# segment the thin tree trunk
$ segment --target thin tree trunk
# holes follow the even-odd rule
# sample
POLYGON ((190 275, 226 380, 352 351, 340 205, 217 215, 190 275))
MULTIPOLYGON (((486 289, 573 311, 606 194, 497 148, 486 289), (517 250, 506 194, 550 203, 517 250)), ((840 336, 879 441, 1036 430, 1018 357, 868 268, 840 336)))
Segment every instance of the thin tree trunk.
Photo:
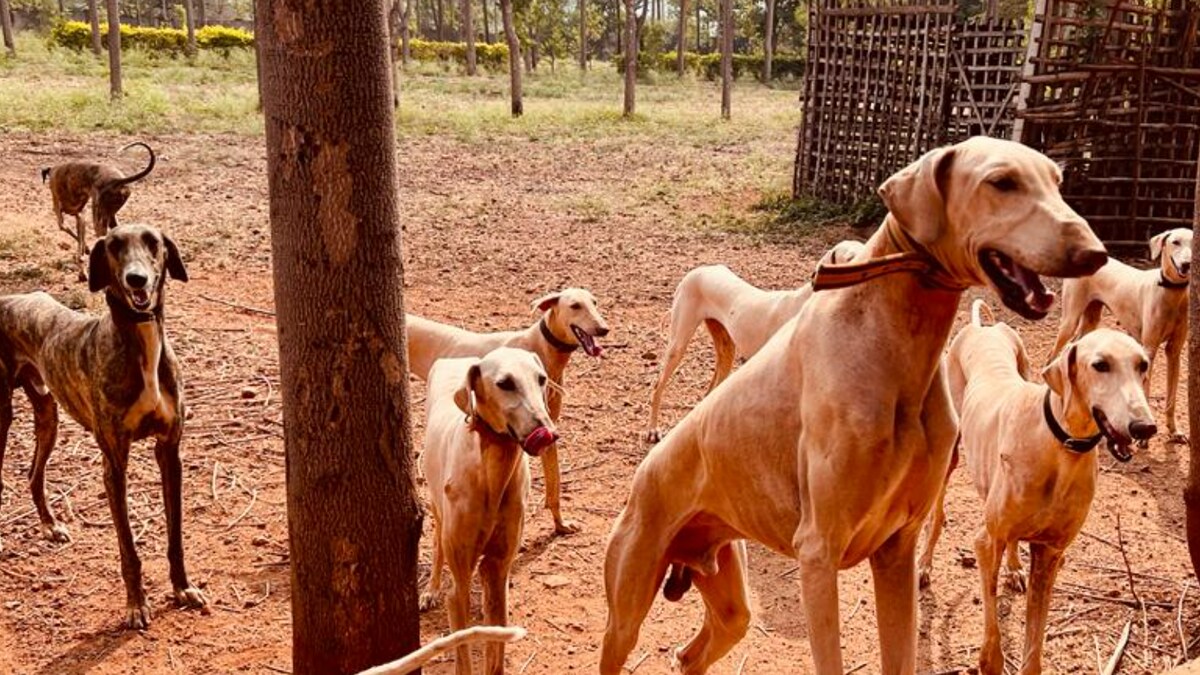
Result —
POLYGON ((680 6, 678 22, 677 50, 677 57, 676 68, 678 77, 683 77, 686 67, 686 39, 687 13, 687 0, 680 0, 680 6))
POLYGON ((16 54, 11 13, 8 0, 0 0, 0 33, 2 33, 4 47, 10 56, 15 56, 16 54))
POLYGON ((292 667, 295 673, 351 674, 409 653, 419 646, 418 578, 417 557, 423 515, 414 480, 404 322, 402 254, 396 186, 397 173, 384 0, 327 3, 290 3, 285 13, 276 3, 256 2, 257 43, 262 63, 272 249, 285 441, 291 585, 292 667))
POLYGON ((580 40, 579 51, 579 60, 580 70, 586 72, 588 63, 587 30, 586 0, 579 0, 579 36, 580 40))
POLYGON ((615 6, 615 21, 616 49, 618 54, 624 54, 623 47, 623 39, 622 6, 623 0, 614 0, 615 6))
POLYGON ((92 50, 97 57, 102 53, 103 48, 101 39, 99 15, 98 0, 88 0, 88 10, 91 32, 92 50))
POLYGON ((731 114, 732 55, 733 34, 732 25, 732 8, 733 0, 720 0, 720 6, 721 18, 720 22, 722 86, 721 97, 721 118, 730 120, 731 114))
MULTIPOLYGON (((1186 530, 1189 553, 1194 571, 1200 574, 1200 287, 1196 284, 1189 284, 1189 305, 1188 384, 1189 454, 1190 458, 1187 482, 1184 493, 1186 512, 1186 530)), ((1200 230, 1200 173, 1198 173, 1196 186, 1193 230, 1200 230)), ((1200 256, 1200 237, 1193 239, 1193 256, 1200 256)))
POLYGON ((444 28, 444 0, 437 0, 436 7, 435 21, 436 23, 436 32, 438 41, 445 41, 444 28))
POLYGON ((698 55, 702 52, 701 34, 701 8, 699 0, 697 0, 696 5, 696 51, 698 55))
POLYGON ((195 0, 184 0, 185 19, 187 36, 187 53, 194 56, 197 52, 197 48, 195 32, 194 4, 195 0))
POLYGON ((483 28, 485 43, 490 45, 493 42, 489 23, 489 11, 488 0, 481 0, 482 15, 483 23, 483 28))
POLYGON ((115 101, 122 97, 120 14, 117 0, 106 0, 108 24, 108 45, 110 76, 110 98, 115 101))
POLYGON ((167 0, 161 0, 161 15, 158 24, 159 28, 160 27, 165 24, 170 25, 170 18, 168 15, 168 11, 167 0))
POLYGON ((626 27, 625 52, 624 103, 623 115, 627 117, 632 116, 635 112, 635 94, 637 71, 638 42, 637 35, 637 16, 634 10, 634 0, 625 0, 626 27))
POLYGON ((776 0, 766 0, 766 18, 764 42, 764 57, 762 78, 764 84, 770 84, 772 77, 772 65, 775 48, 775 35, 774 37, 776 0))
POLYGON ((196 3, 197 27, 203 27, 207 25, 206 6, 206 0, 195 0, 196 3))
POLYGON ((399 36, 403 19, 402 4, 405 0, 390 0, 390 7, 388 17, 388 51, 390 58, 390 69, 393 97, 393 108, 398 109, 400 104, 400 79, 397 65, 401 58, 399 40, 399 36))
POLYGON ((500 0, 502 22, 509 53, 510 88, 511 102, 511 113, 513 117, 520 117, 523 113, 522 68, 522 57, 513 17, 512 0, 500 0))
MULTIPOLYGON (((404 4, 404 9, 401 18, 400 30, 401 44, 401 61, 402 65, 406 70, 411 59, 410 38, 410 15, 413 9, 413 3, 417 0, 403 0, 404 4)), ((419 11, 419 2, 417 5, 417 11, 419 11)), ((419 17, 417 21, 419 28, 419 17)))
POLYGON ((468 76, 475 76, 477 73, 477 57, 475 43, 475 34, 473 20, 473 0, 462 0, 462 16, 463 30, 465 34, 466 50, 466 71, 468 76))

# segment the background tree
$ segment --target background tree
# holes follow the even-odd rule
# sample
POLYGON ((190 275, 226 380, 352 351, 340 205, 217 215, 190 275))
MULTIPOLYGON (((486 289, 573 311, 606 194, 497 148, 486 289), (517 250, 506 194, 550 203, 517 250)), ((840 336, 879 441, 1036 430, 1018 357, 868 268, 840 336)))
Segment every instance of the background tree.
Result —
POLYGON ((16 53, 13 33, 12 16, 8 0, 0 0, 0 33, 2 33, 3 41, 5 48, 10 56, 15 56, 16 53))
POLYGON ((406 69, 411 59, 410 34, 410 18, 412 11, 414 0, 403 0, 404 4, 404 8, 401 16, 400 25, 401 59, 402 66, 406 69))
POLYGON ((393 88, 393 108, 399 108, 400 102, 400 88, 401 80, 396 66, 402 57, 401 52, 400 36, 403 19, 403 12, 401 8, 404 0, 390 0, 390 7, 388 15, 388 29, 389 51, 393 88))
POLYGON ((467 75, 474 76, 478 73, 476 64, 477 60, 473 19, 473 4, 472 0, 462 0, 462 17, 463 31, 465 35, 466 49, 466 65, 467 75))
POLYGON ((293 671, 298 674, 350 674, 405 654, 418 647, 417 555, 423 515, 413 479, 402 288, 403 274, 397 204, 397 174, 385 0, 357 0, 353 2, 315 3, 256 3, 257 43, 262 65, 274 275, 285 435, 293 637, 293 671))
MULTIPOLYGON (((1189 551, 1194 571, 1200 576, 1200 289, 1195 285, 1189 285, 1189 337, 1188 354, 1189 448, 1189 471, 1184 496, 1186 511, 1186 532, 1189 551)), ((1200 174, 1196 185, 1193 230, 1200 231, 1200 174)), ((1200 237, 1193 240, 1193 255, 1200 258, 1200 237)))
POLYGON ((720 14, 721 66, 722 81, 721 96, 721 118, 730 120, 731 114, 732 59, 733 35, 734 30, 733 21, 732 0, 720 0, 720 14))
POLYGON ((513 13, 513 0, 500 0, 501 5, 502 21, 509 53, 511 111, 512 117, 520 117, 523 113, 522 69, 523 67, 520 43, 517 35, 513 13))
POLYGON ((91 35, 91 43, 92 49, 95 55, 99 56, 102 51, 102 45, 100 29, 98 0, 88 0, 88 14, 90 23, 91 35))
POLYGON ((770 83, 772 76, 772 62, 775 48, 774 39, 775 18, 776 0, 766 0, 766 15, 764 31, 763 83, 770 83))
POLYGON ((578 0, 579 38, 579 63, 581 71, 586 71, 588 60, 587 37, 588 33, 587 26, 586 0, 578 0))
POLYGON ((193 4, 194 0, 184 0, 184 8, 187 39, 187 53, 194 56, 197 52, 197 47, 195 33, 194 11, 193 4))
POLYGON ((637 18, 634 8, 634 0, 625 0, 626 30, 625 42, 624 101, 623 115, 627 117, 632 116, 635 112, 635 92, 637 72, 637 55, 638 51, 637 28, 637 18))
POLYGON ((108 44, 110 79, 110 98, 117 101, 122 95, 121 46, 120 28, 121 24, 118 0, 106 0, 108 32, 108 44))
POLYGON ((678 78, 684 75, 686 67, 686 50, 687 28, 688 9, 687 0, 679 0, 679 9, 677 33, 676 48, 676 69, 678 78))

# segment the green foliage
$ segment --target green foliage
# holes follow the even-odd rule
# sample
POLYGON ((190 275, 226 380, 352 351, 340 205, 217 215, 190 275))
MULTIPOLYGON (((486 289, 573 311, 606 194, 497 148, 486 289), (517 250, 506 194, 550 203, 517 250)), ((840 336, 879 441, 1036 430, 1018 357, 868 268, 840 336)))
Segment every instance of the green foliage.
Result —
MULTIPOLYGON (((685 52, 685 67, 697 75, 712 80, 719 80, 721 59, 719 53, 701 55, 691 52, 685 52)), ((799 79, 804 73, 805 61, 803 57, 791 54, 775 54, 772 64, 772 79, 799 79)), ((763 55, 734 54, 732 60, 733 77, 737 79, 748 73, 757 79, 761 79, 763 64, 763 55)), ((643 58, 644 52, 639 52, 639 68, 656 70, 660 72, 671 72, 675 70, 677 62, 676 51, 668 51, 658 55, 654 62, 643 58)), ((613 60, 619 72, 623 68, 623 57, 619 55, 613 60)))
MULTIPOLYGON (((455 42, 442 42, 413 39, 409 42, 412 59, 422 62, 439 62, 452 63, 466 66, 466 44, 455 42)), ((483 43, 476 43, 476 61, 478 65, 491 70, 499 70, 507 67, 508 59, 508 48, 506 44, 500 43, 489 44, 483 43)))
MULTIPOLYGON (((141 27, 122 24, 120 28, 122 47, 137 49, 174 56, 183 54, 187 48, 186 31, 182 29, 141 27)), ((196 32, 197 46, 201 49, 210 49, 227 54, 234 48, 252 49, 254 42, 253 35, 240 29, 217 26, 206 26, 196 32)), ((51 30, 49 40, 51 44, 78 51, 91 48, 91 29, 89 24, 76 21, 57 22, 51 30)), ((102 42, 107 48, 108 25, 103 22, 100 27, 102 42)))
POLYGON ((764 233, 778 235, 788 238, 792 236, 807 236, 819 229, 842 225, 857 227, 875 227, 888 212, 879 197, 873 195, 849 205, 835 204, 805 195, 793 199, 789 193, 765 196, 760 202, 754 205, 754 210, 767 214, 767 221, 762 228, 764 233))

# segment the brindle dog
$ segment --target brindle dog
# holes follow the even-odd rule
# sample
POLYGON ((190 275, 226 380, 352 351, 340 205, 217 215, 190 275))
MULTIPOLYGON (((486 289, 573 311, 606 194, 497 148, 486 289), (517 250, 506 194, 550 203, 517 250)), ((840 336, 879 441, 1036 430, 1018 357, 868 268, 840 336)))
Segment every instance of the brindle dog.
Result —
POLYGON ((120 148, 119 153, 133 147, 144 147, 150 155, 148 165, 141 171, 127 178, 116 166, 88 161, 73 161, 42 169, 41 175, 44 183, 48 181, 53 200, 53 206, 59 229, 65 231, 77 240, 80 269, 80 280, 84 279, 83 260, 87 257, 88 244, 83 221, 80 214, 90 200, 92 207, 93 228, 96 238, 102 237, 110 230, 117 226, 116 214, 124 205, 131 194, 129 185, 146 177, 155 167, 156 155, 150 146, 142 142, 135 142, 120 148), (74 216, 77 230, 72 231, 64 225, 64 214, 74 216))
POLYGON ((12 419, 12 394, 19 385, 27 394, 34 409, 36 448, 31 474, 31 490, 45 536, 58 541, 69 541, 69 534, 47 507, 44 484, 45 467, 56 440, 59 404, 95 437, 103 456, 105 488, 113 522, 116 527, 127 600, 126 626, 137 630, 149 625, 150 613, 142 583, 141 567, 128 517, 126 474, 131 442, 152 437, 162 480, 167 527, 169 571, 176 601, 184 606, 203 607, 207 600, 187 579, 183 558, 180 442, 183 430, 184 412, 180 367, 164 332, 163 308, 166 276, 186 282, 187 273, 174 242, 154 228, 127 224, 112 230, 92 248, 89 260, 90 291, 104 291, 109 311, 98 317, 70 310, 42 292, 0 297, 0 464, 12 419))

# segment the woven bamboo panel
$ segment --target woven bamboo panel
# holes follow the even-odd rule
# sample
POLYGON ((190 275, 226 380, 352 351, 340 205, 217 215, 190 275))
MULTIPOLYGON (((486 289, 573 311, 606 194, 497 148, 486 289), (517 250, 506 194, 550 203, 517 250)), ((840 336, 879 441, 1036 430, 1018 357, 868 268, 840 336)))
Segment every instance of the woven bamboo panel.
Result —
POLYGON ((803 115, 799 137, 793 184, 794 194, 813 194, 835 203, 850 203, 873 193, 879 184, 897 168, 946 140, 942 119, 949 103, 947 91, 955 6, 954 0, 812 0, 809 4, 808 55, 803 115))
POLYGON ((972 18, 956 26, 950 58, 950 107, 944 121, 947 141, 957 141, 976 135, 1008 138, 1012 136, 1017 100, 1026 52, 1027 31, 1023 21, 987 18, 972 18))
POLYGON ((1200 140, 1200 46, 1197 39, 1200 5, 1193 0, 1037 0, 1034 30, 1036 39, 1025 70, 1026 94, 1014 136, 1065 164, 1064 195, 1105 241, 1125 243, 1142 242, 1162 229, 1191 226, 1195 196, 1197 144, 1200 140))

